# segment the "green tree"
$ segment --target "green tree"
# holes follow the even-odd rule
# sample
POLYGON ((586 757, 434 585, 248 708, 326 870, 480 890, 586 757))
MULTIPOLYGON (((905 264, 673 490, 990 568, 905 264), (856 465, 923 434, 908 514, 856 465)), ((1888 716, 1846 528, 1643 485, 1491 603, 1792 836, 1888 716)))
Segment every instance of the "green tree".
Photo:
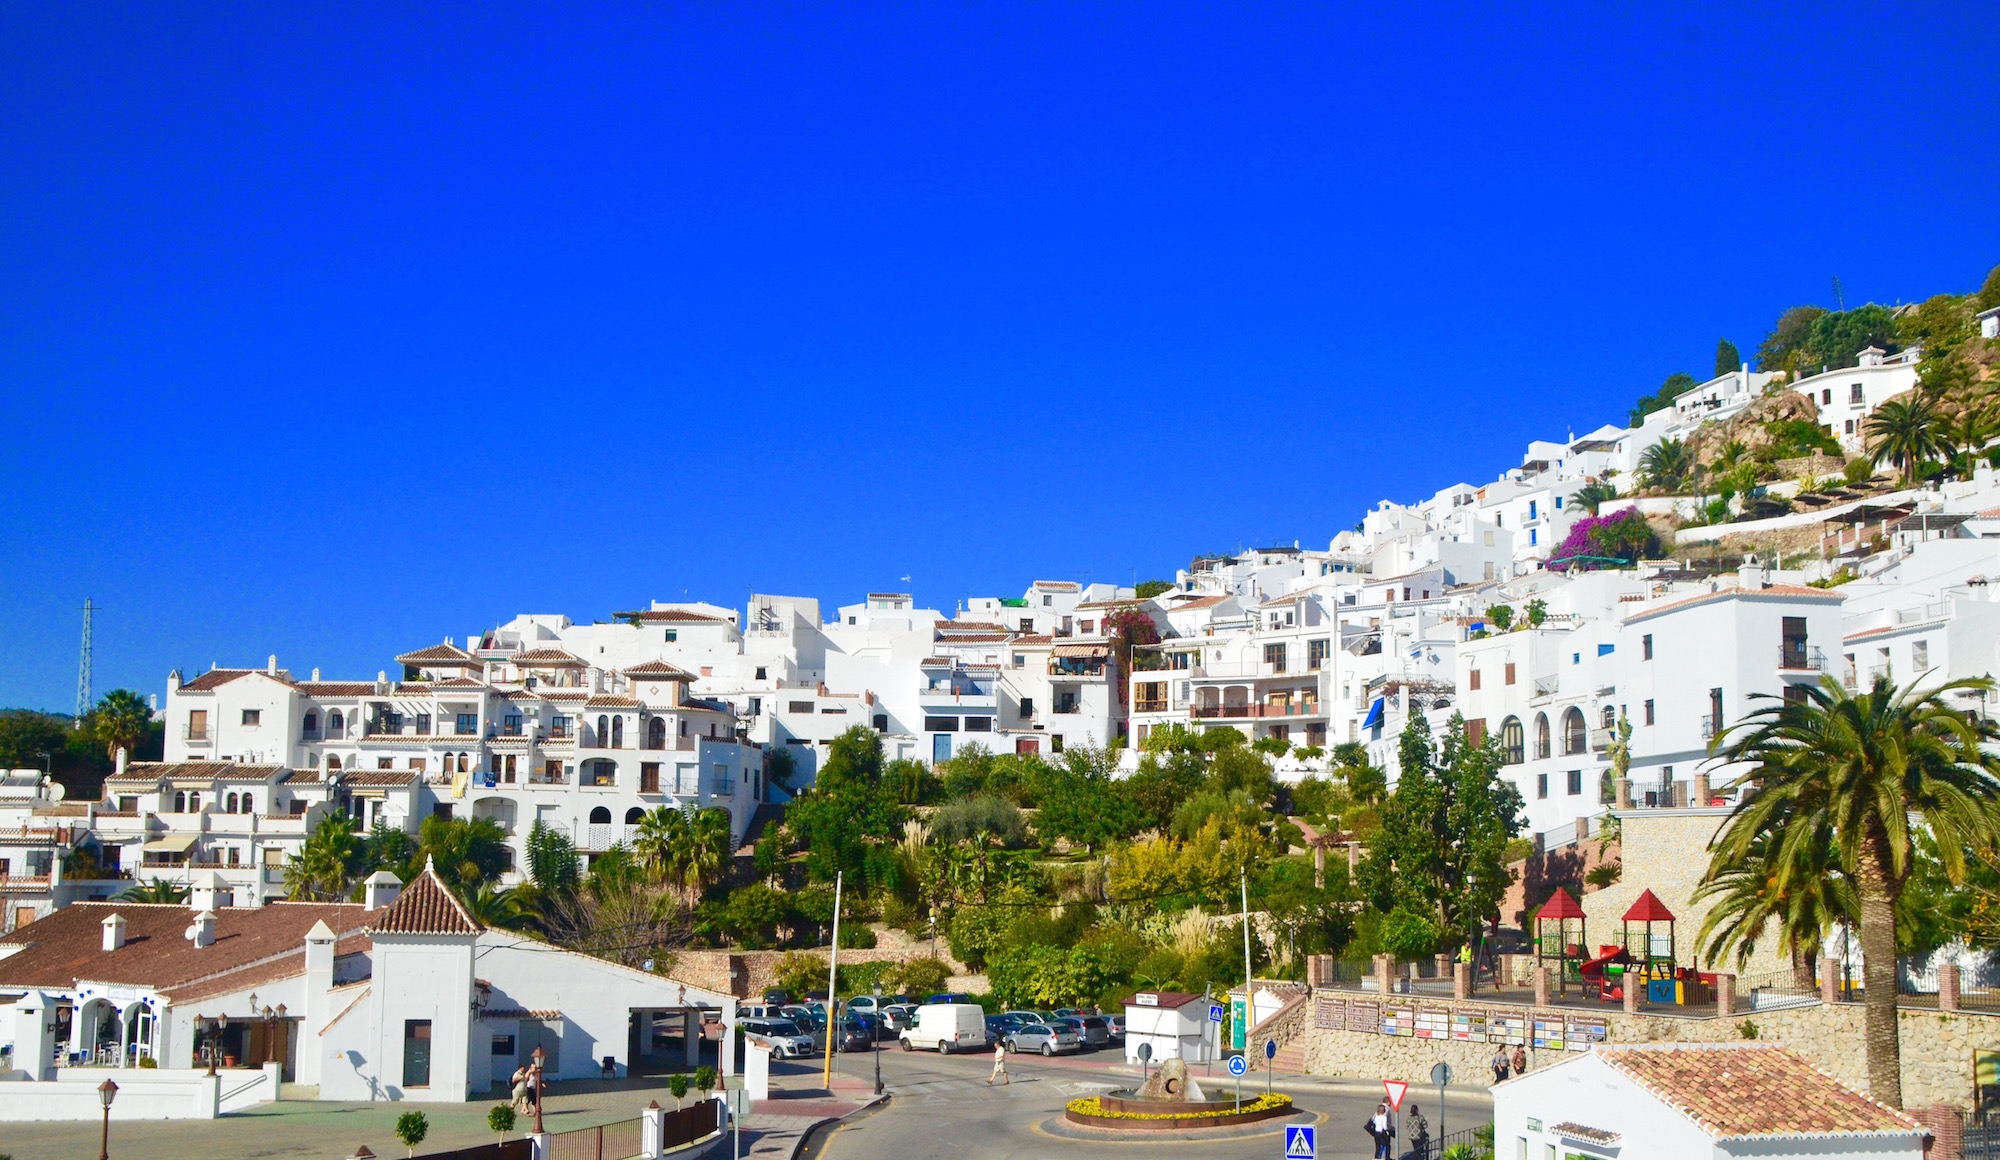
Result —
POLYGON ((1678 372, 1669 376, 1654 394, 1641 397, 1631 412, 1629 425, 1637 427, 1647 414, 1670 407, 1674 399, 1700 384, 1688 373, 1678 372))
POLYGON ((495 888, 491 882, 482 881, 469 886, 457 887, 456 892, 471 918, 485 926, 518 931, 533 929, 540 917, 534 889, 530 886, 495 888))
POLYGON ((499 1104, 490 1109, 487 1118, 488 1127, 504 1142, 505 1135, 516 1127, 516 1114, 513 1107, 507 1104, 499 1104))
POLYGON ((1060 768, 1039 794, 1039 806, 1033 828, 1044 845, 1061 838, 1089 853, 1115 840, 1129 837, 1142 827, 1141 811, 1121 792, 1108 774, 1060 768))
POLYGON ((292 900, 340 901, 346 898, 358 870, 361 850, 355 819, 341 811, 324 815, 302 844, 298 854, 287 859, 284 872, 287 897, 292 900))
POLYGON ((1134 591, 1137 598, 1142 600, 1151 598, 1173 590, 1175 586, 1172 581, 1155 579, 1139 582, 1135 587, 1134 591))
POLYGON ((120 899, 141 903, 178 904, 185 902, 190 892, 188 888, 163 879, 157 879, 130 886, 118 895, 120 899))
POLYGON ((1809 991, 1815 984, 1814 964, 1829 926, 1836 921, 1852 925, 1856 919, 1853 891, 1834 863, 1830 820, 1822 812, 1813 823, 1819 830, 1813 841, 1794 845, 1786 854, 1799 862, 1783 868, 1775 862, 1777 837, 1769 832, 1755 835, 1740 855, 1713 867, 1694 897, 1710 906, 1697 937, 1702 953, 1713 962, 1734 956, 1739 968, 1751 958, 1768 930, 1791 959, 1795 985, 1809 991))
POLYGON ((1594 516, 1598 514, 1603 503, 1617 498, 1618 494, 1617 488, 1607 482, 1593 481, 1579 488, 1573 495, 1573 502, 1585 508, 1594 516))
POLYGON ((1503 633, 1511 631, 1513 623, 1514 611, 1511 606, 1504 604, 1498 604, 1487 607, 1486 618, 1496 632, 1503 633))
POLYGON ((1757 353, 1758 369, 1765 372, 1798 370, 1801 364, 1802 352, 1810 340, 1814 322, 1827 312, 1822 308, 1808 305, 1792 307, 1783 312, 1771 331, 1761 343, 1757 353))
MULTIPOLYGON (((505 833, 492 818, 445 818, 434 815, 423 820, 418 837, 419 855, 432 861, 438 874, 448 883, 463 889, 498 878, 512 864, 505 833)), ((409 882, 421 871, 421 866, 413 864, 400 877, 409 882)))
POLYGON ((938 842, 947 845, 964 844, 972 849, 977 862, 980 897, 985 902, 990 887, 990 853, 996 845, 1003 848, 1022 844, 1026 835, 1026 822, 1019 807, 1006 799, 984 794, 948 802, 933 815, 930 824, 931 835, 938 842))
POLYGON ((1698 470, 1694 455, 1682 439, 1674 438, 1664 440, 1649 447, 1642 453, 1639 463, 1640 479, 1645 486, 1661 489, 1670 493, 1679 493, 1691 484, 1698 470))
POLYGON ((2000 305, 2000 265, 1996 265, 1987 275, 1976 297, 1976 309, 1980 312, 2000 305))
POLYGON ((1992 689, 1988 679, 1952 681, 1930 689, 1900 688, 1879 675, 1866 691, 1851 694, 1830 676, 1795 701, 1775 699, 1712 741, 1710 750, 1731 765, 1747 765, 1763 787, 1738 805, 1712 844, 1711 876, 1747 864, 1762 842, 1781 882, 1811 862, 1797 851, 1831 831, 1836 866, 1853 882, 1863 963, 1864 1037, 1871 1096, 1893 1107, 1902 1107, 1896 969, 1898 904, 1913 865, 1918 827, 1935 837, 1942 872, 1953 882, 1963 881, 1970 851, 1990 849, 1999 833, 2000 786, 1986 747, 2000 739, 2000 731, 1983 718, 1968 719, 1948 703, 1953 696, 1992 689))
POLYGON ((1945 427, 1933 405, 1925 400, 1906 396, 1889 400, 1880 405, 1866 423, 1867 436, 1876 444, 1871 459, 1875 465, 1891 462, 1899 469, 1906 484, 1914 482, 1920 467, 1949 454, 1951 449, 1945 437, 1945 427))
POLYGON ((548 893, 565 894, 575 889, 579 883, 578 855, 573 842, 567 834, 538 818, 531 827, 526 845, 529 874, 536 884, 548 893))
POLYGON ((792 792, 792 783, 796 775, 796 761, 789 745, 780 744, 764 747, 764 777, 767 785, 774 785, 788 793, 792 792))
POLYGON ((1725 338, 1719 340, 1714 362, 1714 377, 1720 377, 1739 370, 1743 361, 1737 347, 1725 338))
POLYGON ((428 1119, 422 1111, 411 1111, 400 1114, 395 1125, 396 1136, 405 1144, 410 1156, 414 1157, 414 1148, 428 1136, 428 1119))
POLYGON ((105 693, 97 703, 93 714, 95 735, 104 746, 107 757, 114 759, 118 749, 124 748, 130 756, 136 755, 139 743, 152 726, 152 712, 145 698, 132 690, 121 688, 105 693))
MULTIPOLYGON (((1205 764, 1198 755, 1184 751, 1161 754, 1149 753, 1140 759, 1139 768, 1132 776, 1116 784, 1117 790, 1136 808, 1141 828, 1164 826, 1173 816, 1180 802, 1199 790, 1206 773, 1205 764)), ((1164 730, 1154 730, 1155 737, 1164 730)))
POLYGON ((1979 334, 1973 296, 1939 294, 1906 311, 1895 319, 1896 335, 1904 346, 1923 346, 1926 360, 1947 355, 1979 334))
POLYGON ((1859 352, 1871 346, 1892 352, 1899 349, 1896 319, 1892 311, 1878 304, 1870 303, 1852 310, 1824 313, 1813 319, 1808 338, 1800 354, 1800 369, 1816 371, 1819 367, 1841 369, 1857 365, 1859 352))

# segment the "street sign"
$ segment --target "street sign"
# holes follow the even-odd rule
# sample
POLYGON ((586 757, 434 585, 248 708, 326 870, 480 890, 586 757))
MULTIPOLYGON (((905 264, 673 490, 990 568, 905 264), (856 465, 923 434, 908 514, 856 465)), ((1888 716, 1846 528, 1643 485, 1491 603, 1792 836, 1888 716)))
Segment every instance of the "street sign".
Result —
POLYGON ((1241 1055, 1231 1057, 1228 1062, 1228 1070, 1232 1076, 1241 1078, 1247 1071, 1247 1063, 1241 1055))
POLYGON ((1410 1085, 1406 1082, 1395 1080, 1384 1080, 1383 1085, 1392 1109, 1399 1112, 1401 1103, 1410 1085))
POLYGON ((1219 1004, 1211 1004, 1209 1007, 1209 1021, 1215 1023, 1220 1023, 1224 1021, 1226 1012, 1224 1007, 1219 1004))
POLYGON ((1286 1143, 1283 1160, 1316 1160, 1316 1126, 1288 1126, 1286 1134, 1286 1143))
POLYGON ((1137 1053, 1142 1062, 1149 1061, 1153 1053, 1153 1045, 1149 1042, 1143 1042, 1138 1045, 1137 1053))
POLYGON ((1264 1046, 1264 1053, 1268 1059, 1274 1059, 1279 1047, 1274 1040, 1268 1040, 1264 1046))
POLYGON ((1453 1073, 1448 1063, 1440 1061, 1431 1069, 1430 1078, 1433 1083, 1440 1086, 1444 1086, 1452 1083, 1453 1073))

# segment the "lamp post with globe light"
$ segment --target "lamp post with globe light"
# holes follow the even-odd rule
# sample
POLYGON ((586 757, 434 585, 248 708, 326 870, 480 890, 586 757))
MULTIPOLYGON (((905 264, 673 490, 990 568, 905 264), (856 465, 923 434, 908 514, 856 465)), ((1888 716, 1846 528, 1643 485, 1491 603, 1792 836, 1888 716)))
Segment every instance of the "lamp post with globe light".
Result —
POLYGON ((103 1111, 103 1117, 99 1160, 109 1160, 108 1151, 108 1116, 119 1087, 112 1080, 108 1079, 97 1088, 103 1111))
POLYGON ((878 978, 871 986, 871 991, 874 1001, 873 1007, 874 1027, 871 1037, 871 1053, 874 1057, 874 1069, 875 1073, 874 1092, 879 1096, 884 1091, 881 1075, 879 1041, 882 1024, 882 998, 883 988, 878 978))

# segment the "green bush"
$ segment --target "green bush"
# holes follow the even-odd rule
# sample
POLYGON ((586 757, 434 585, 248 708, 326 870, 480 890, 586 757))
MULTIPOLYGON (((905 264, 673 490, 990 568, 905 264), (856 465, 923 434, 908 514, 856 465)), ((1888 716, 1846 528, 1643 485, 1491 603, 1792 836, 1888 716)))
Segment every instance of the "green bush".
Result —
POLYGON ((717 1080, 717 1073, 715 1067, 708 1065, 702 1065, 695 1071, 693 1082, 695 1087, 704 1097, 715 1088, 717 1080))
POLYGON ((858 924, 843 924, 839 933, 838 944, 841 949, 874 949, 877 945, 877 936, 871 928, 858 924))
POLYGON ((947 964, 936 958, 921 958, 905 962, 896 973, 897 989, 901 992, 920 997, 942 991, 948 983, 951 973, 947 964))
POLYGON ((1851 486, 1857 486, 1866 483, 1873 476, 1874 466, 1868 458, 1858 457, 1846 461, 1842 474, 1846 483, 1851 486))
POLYGON ((399 1139, 405 1144, 410 1156, 414 1157, 414 1148, 424 1140, 428 1133, 428 1120, 424 1113, 419 1111, 405 1112, 397 1119, 394 1130, 399 1139))
POLYGON ((675 1073, 668 1078, 668 1086, 669 1090, 676 1100, 677 1108, 679 1107, 690 1089, 690 1077, 684 1073, 675 1073))
POLYGON ((514 1129, 516 1124, 516 1114, 511 1104, 499 1104, 490 1109, 487 1118, 488 1127, 498 1135, 503 1136, 514 1129))
POLYGON ((1418 960, 1429 956, 1437 951, 1441 936, 1435 923, 1426 915, 1402 905, 1398 906, 1382 919, 1380 935, 1384 951, 1394 954, 1401 960, 1418 960))

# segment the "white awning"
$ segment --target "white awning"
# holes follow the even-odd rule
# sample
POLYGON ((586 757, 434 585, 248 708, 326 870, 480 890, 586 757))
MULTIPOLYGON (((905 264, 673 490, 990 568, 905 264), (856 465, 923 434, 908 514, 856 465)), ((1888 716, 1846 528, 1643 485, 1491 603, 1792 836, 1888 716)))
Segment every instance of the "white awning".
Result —
POLYGON ((145 852, 185 852, 198 840, 199 834, 170 834, 160 838, 148 841, 143 848, 145 852))

